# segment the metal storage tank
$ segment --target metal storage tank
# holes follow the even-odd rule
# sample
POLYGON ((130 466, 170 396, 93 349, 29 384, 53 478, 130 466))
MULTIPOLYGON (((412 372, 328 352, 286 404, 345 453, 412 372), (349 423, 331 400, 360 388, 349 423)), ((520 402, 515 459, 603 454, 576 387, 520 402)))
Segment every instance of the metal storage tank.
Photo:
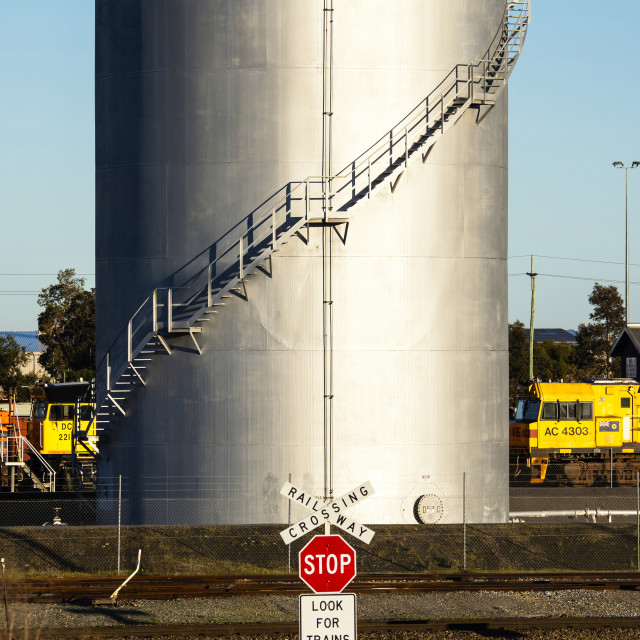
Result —
MULTIPOLYGON (((278 491, 287 479, 315 495, 323 495, 323 361, 323 232, 332 237, 333 485, 337 496, 370 479, 377 493, 353 514, 367 523, 416 523, 416 502, 423 494, 442 522, 461 521, 462 475, 466 473, 468 521, 503 522, 508 515, 507 386, 507 90, 479 124, 477 110, 468 109, 423 161, 411 164, 397 184, 364 202, 348 222, 327 234, 320 226, 298 233, 246 281, 240 296, 229 296, 196 334, 165 337, 171 356, 159 342, 136 362, 145 383, 129 390, 124 417, 115 409, 101 441, 101 477, 124 476, 133 498, 131 522, 224 523, 287 522, 288 504, 278 491)), ((153 290, 184 286, 203 259, 214 260, 219 245, 289 182, 323 174, 323 96, 324 1, 311 0, 96 0, 97 310, 98 360, 103 363, 127 330, 128 321, 153 290)), ((506 2, 501 0, 334 0, 332 62, 332 166, 341 170, 426 97, 455 66, 481 57, 499 28, 506 2)))

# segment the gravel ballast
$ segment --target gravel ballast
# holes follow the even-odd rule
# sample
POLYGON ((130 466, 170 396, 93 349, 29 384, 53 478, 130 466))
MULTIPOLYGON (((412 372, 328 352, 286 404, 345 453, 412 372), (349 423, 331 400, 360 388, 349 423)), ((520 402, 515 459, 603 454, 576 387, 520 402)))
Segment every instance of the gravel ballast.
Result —
MULTIPOLYGON (((465 631, 427 632, 359 633, 357 637, 367 640, 434 638, 464 639, 489 637, 558 639, 571 638, 640 638, 640 594, 633 591, 598 591, 577 590, 541 592, 470 592, 403 594, 360 594, 357 599, 358 621, 448 619, 510 618, 638 617, 639 629, 605 630, 578 630, 568 629, 548 631, 538 630, 473 633, 465 631)), ((168 601, 128 601, 123 592, 119 607, 95 608, 71 604, 9 604, 9 610, 16 628, 29 630, 29 638, 37 637, 39 630, 49 628, 99 627, 137 625, 170 625, 191 624, 296 622, 298 618, 298 598, 294 596, 217 597, 168 601)), ((17 630, 12 637, 19 640, 27 634, 17 630)), ((256 640, 275 636, 253 636, 256 640)))

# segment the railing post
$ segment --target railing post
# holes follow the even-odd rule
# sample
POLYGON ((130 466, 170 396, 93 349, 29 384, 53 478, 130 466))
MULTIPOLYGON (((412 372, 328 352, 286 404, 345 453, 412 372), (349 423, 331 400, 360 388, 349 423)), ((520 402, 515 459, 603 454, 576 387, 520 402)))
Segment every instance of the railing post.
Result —
POLYGON ((408 166, 409 147, 408 144, 408 129, 406 126, 404 131, 405 139, 405 168, 409 167, 408 166))
POLYGON ((172 310, 173 304, 172 300, 173 298, 172 293, 172 289, 169 287, 167 295, 167 312, 168 310, 167 326, 168 332, 171 333, 173 328, 172 323, 173 325, 172 310))
POLYGON ((310 200, 309 195, 309 178, 307 177, 305 181, 305 221, 308 221, 309 217, 310 200))
POLYGON ((208 302, 207 306, 210 307, 212 306, 212 264, 209 264, 208 269, 207 292, 207 302, 208 302))
POLYGON ((110 358, 110 354, 108 351, 106 358, 106 366, 107 370, 106 375, 106 383, 107 391, 110 391, 110 383, 111 371, 110 358))
POLYGON ((427 136, 429 132, 429 97, 427 96, 425 100, 425 136, 427 136))
POLYGON ((158 326, 157 303, 157 289, 154 289, 152 296, 153 314, 153 329, 154 333, 157 333, 158 326))
POLYGON ((487 81, 488 61, 484 59, 483 64, 483 92, 486 96, 487 90, 487 81))
POLYGON ((371 188, 372 190, 371 181, 371 159, 369 156, 368 161, 368 198, 372 197, 371 196, 371 188))
POLYGON ((276 217, 275 212, 276 212, 275 208, 273 208, 271 213, 272 221, 272 250, 274 251, 276 250, 277 240, 277 236, 276 217))
POLYGON ((127 332, 127 346, 128 362, 131 363, 132 359, 132 325, 133 319, 130 319, 128 323, 127 332))
POLYGON ((239 240, 239 278, 243 280, 243 236, 241 236, 239 240))

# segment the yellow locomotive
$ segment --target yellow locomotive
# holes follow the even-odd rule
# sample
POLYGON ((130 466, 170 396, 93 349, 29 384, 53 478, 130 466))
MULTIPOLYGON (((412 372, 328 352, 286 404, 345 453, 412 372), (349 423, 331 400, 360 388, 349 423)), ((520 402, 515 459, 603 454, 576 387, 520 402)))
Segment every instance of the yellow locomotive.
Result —
POLYGON ((27 420, 20 419, 17 428, 2 427, 6 433, 2 440, 0 463, 2 470, 0 477, 0 487, 15 490, 37 488, 47 492, 58 489, 93 488, 95 483, 98 440, 93 414, 94 410, 89 383, 85 382, 55 384, 37 383, 31 390, 31 413, 27 420))
POLYGON ((92 404, 88 400, 89 383, 81 382, 77 383, 39 384, 31 389, 32 411, 27 430, 27 438, 43 456, 71 456, 74 448, 74 431, 87 431, 86 446, 76 446, 76 455, 79 459, 96 457, 91 452, 97 453, 97 438, 95 424, 91 424, 92 404), (76 419, 76 403, 78 398, 83 398, 79 405, 80 409, 79 420, 76 419))
POLYGON ((636 474, 640 469, 640 434, 638 420, 640 416, 640 387, 635 380, 620 379, 616 380, 592 380, 582 383, 532 383, 525 397, 519 400, 515 416, 510 422, 509 431, 511 481, 524 479, 532 483, 542 483, 547 479, 549 466, 554 470, 553 479, 576 486, 591 486, 600 482, 609 482, 612 471, 615 484, 622 485, 636 484, 636 474))

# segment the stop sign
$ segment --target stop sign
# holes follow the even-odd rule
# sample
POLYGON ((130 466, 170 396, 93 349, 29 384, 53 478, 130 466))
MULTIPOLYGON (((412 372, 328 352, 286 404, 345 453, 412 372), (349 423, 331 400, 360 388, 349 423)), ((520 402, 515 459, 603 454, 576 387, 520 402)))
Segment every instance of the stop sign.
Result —
POLYGON ((317 535, 299 552, 299 565, 300 577, 315 593, 339 593, 352 581, 356 574, 356 552, 340 535, 317 535))

